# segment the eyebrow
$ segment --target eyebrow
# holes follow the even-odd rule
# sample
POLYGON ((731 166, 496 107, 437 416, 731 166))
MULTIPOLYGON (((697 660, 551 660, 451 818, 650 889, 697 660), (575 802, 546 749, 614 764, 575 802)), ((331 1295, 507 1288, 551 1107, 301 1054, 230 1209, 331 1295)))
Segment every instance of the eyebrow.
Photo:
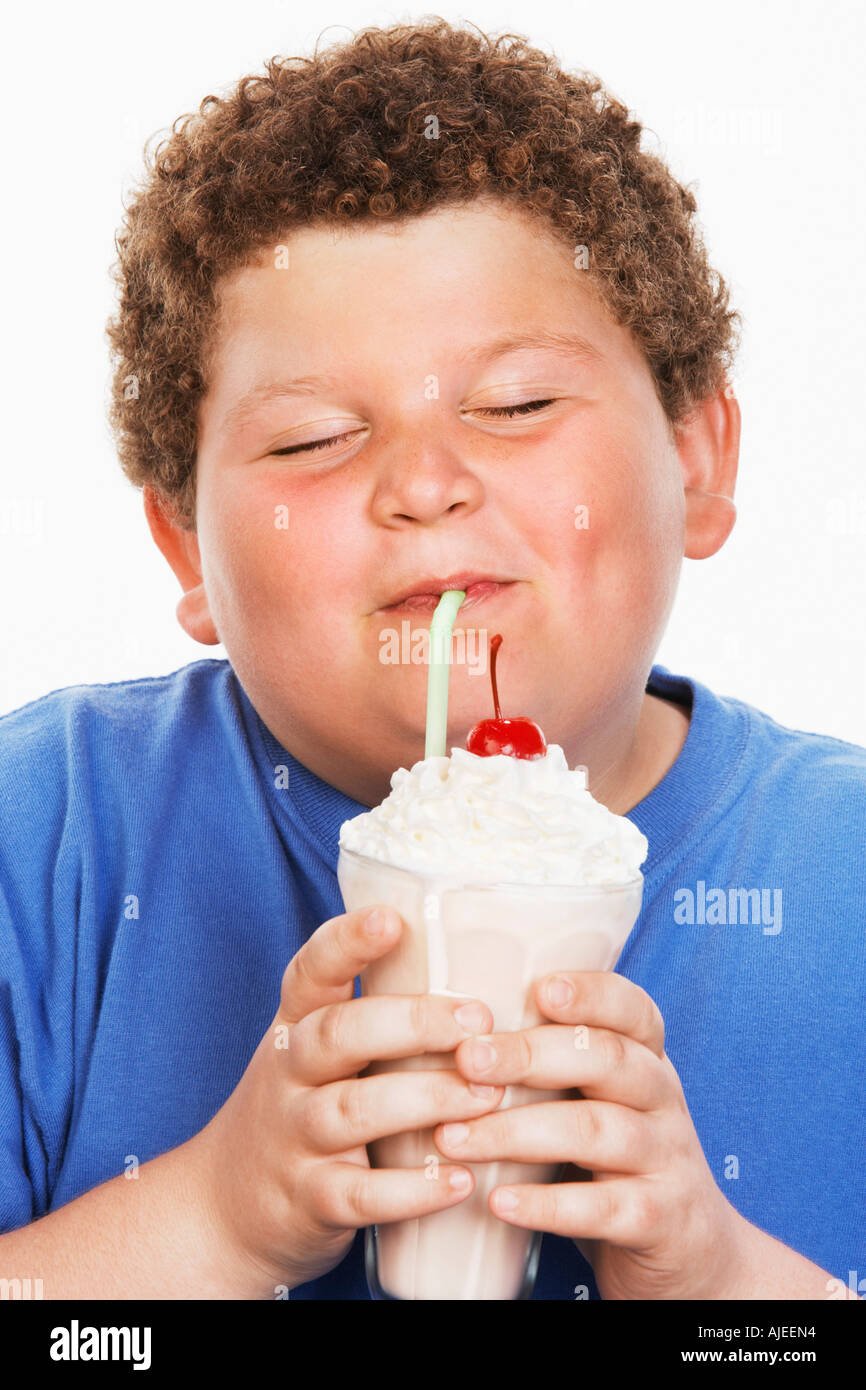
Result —
POLYGON ((532 349, 547 349, 597 364, 603 363, 605 359, 601 351, 577 332, 563 333, 550 330, 541 330, 522 334, 510 334, 457 355, 456 360, 462 363, 475 363, 494 360, 510 352, 532 349))
MULTIPOLYGON (((580 334, 541 330, 529 333, 510 334, 477 346, 455 355, 453 360, 462 365, 476 365, 493 361, 507 354, 524 350, 548 350, 583 361, 591 365, 599 365, 605 362, 604 354, 580 334)), ((263 382, 247 391, 226 414, 222 425, 225 430, 237 430, 263 405, 272 401, 313 394, 316 389, 336 386, 339 378, 333 374, 313 374, 289 379, 276 379, 263 382)))

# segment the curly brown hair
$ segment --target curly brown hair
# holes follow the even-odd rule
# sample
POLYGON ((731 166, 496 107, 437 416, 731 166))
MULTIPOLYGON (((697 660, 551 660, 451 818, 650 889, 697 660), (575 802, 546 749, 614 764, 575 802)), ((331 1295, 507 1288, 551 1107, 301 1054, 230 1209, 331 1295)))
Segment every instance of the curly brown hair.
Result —
POLYGON ((106 326, 113 367, 109 418, 122 468, 135 487, 149 483, 183 528, 194 529, 197 418, 218 343, 219 282, 300 224, 403 219, 446 204, 464 203, 482 193, 515 200, 569 243, 589 248, 588 276, 616 322, 628 328, 643 351, 672 431, 700 402, 723 387, 738 343, 740 314, 728 308, 729 289, 709 264, 695 217, 696 200, 658 157, 640 148, 642 127, 592 73, 572 74, 516 33, 494 36, 429 15, 416 24, 367 29, 310 57, 271 58, 262 74, 244 76, 226 97, 206 96, 197 112, 178 118, 148 165, 115 238, 119 307, 106 326), (426 138, 432 116, 438 121, 438 138, 426 138))

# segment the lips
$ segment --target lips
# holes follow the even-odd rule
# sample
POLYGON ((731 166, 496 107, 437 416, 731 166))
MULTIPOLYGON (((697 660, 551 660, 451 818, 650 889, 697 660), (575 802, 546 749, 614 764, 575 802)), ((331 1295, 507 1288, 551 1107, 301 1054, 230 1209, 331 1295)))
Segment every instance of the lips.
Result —
POLYGON ((471 603, 477 603, 505 589, 516 581, 504 577, 473 573, 464 573, 444 578, 425 578, 397 592, 382 605, 383 609, 407 608, 417 610, 435 609, 443 593, 449 590, 463 590, 467 594, 460 611, 471 603))

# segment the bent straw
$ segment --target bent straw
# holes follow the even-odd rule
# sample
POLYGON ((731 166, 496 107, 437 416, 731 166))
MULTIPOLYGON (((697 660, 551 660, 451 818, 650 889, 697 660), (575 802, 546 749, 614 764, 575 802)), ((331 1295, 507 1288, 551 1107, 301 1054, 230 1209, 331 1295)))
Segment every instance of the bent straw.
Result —
POLYGON ((446 756, 447 716, 451 642, 452 632, 457 613, 466 596, 466 591, 450 590, 443 593, 433 615, 430 631, 430 642, 427 699, 425 757, 446 756))

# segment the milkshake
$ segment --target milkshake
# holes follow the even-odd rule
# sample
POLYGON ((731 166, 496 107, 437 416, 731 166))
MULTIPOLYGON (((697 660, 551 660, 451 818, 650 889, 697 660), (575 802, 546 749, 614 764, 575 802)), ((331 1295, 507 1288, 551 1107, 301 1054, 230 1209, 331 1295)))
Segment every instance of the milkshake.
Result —
MULTIPOLYGON (((493 1012, 493 1031, 523 1029, 550 1022, 539 1013, 533 999, 533 982, 551 971, 612 970, 639 915, 647 840, 630 821, 609 811, 589 794, 584 769, 570 770, 561 747, 542 743, 522 753, 476 753, 480 735, 445 756, 432 756, 393 773, 389 797, 341 826, 338 878, 347 911, 384 903, 394 907, 406 923, 399 944, 361 973, 364 994, 441 994, 482 999, 493 1012)), ((473 1194, 455 1206, 419 1218, 379 1225, 375 1230, 374 1288, 397 1300, 510 1300, 529 1295, 540 1237, 496 1218, 488 1207, 489 1193, 500 1184, 554 1182, 559 1166, 506 1162, 466 1164, 476 1179, 473 1194)), ((424 1169, 436 1181, 440 1156, 429 1128, 385 1137, 367 1146, 372 1167, 424 1169)), ((455 1069, 453 1052, 374 1062, 366 1071, 455 1069)), ((571 1092, 507 1086, 499 1108, 564 1098, 571 1092)), ((508 737, 524 738, 528 731, 511 728, 508 737)))

